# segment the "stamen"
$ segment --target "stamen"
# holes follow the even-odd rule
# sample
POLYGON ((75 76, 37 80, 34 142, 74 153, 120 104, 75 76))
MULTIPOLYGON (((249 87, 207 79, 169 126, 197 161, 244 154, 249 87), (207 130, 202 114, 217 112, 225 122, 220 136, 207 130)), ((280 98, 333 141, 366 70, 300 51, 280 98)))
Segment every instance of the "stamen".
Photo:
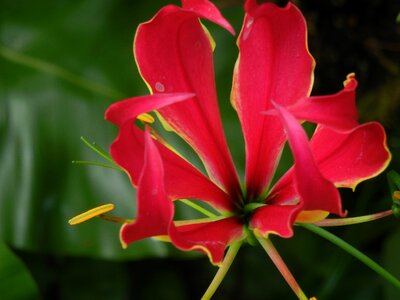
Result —
POLYGON ((76 225, 98 216, 99 216, 114 209, 114 204, 105 204, 89 210, 74 217, 67 222, 71 225, 76 225))
POLYGON ((145 123, 147 123, 151 124, 155 122, 155 121, 154 117, 147 113, 144 113, 139 115, 138 114, 137 119, 145 123))
POLYGON ((393 195, 393 199, 394 198, 398 200, 400 200, 400 191, 394 191, 393 195))
POLYGON ((180 201, 190 207, 205 215, 205 216, 213 218, 218 216, 208 210, 193 202, 189 200, 185 199, 182 199, 178 201, 180 201))
MULTIPOLYGON (((325 219, 321 221, 313 223, 316 224, 314 225, 326 227, 335 226, 342 226, 358 224, 372 221, 380 219, 389 216, 393 214, 393 210, 388 210, 382 212, 363 216, 357 217, 348 218, 336 219, 325 219)), ((297 223, 295 224, 299 224, 301 223, 297 223)))
POLYGON ((126 223, 131 223, 135 221, 134 219, 127 219, 118 217, 110 216, 102 214, 100 215, 98 215, 98 217, 104 220, 112 222, 125 224, 126 223))

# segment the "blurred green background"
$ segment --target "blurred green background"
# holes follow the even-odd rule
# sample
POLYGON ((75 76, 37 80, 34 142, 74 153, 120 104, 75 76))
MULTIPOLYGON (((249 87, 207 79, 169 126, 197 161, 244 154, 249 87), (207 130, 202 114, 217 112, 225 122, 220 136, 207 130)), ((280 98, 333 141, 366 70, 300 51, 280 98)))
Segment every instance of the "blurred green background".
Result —
MULTIPOLYGON (((179 1, 85 0, 80 1, 52 0, 26 1, 0 0, 0 299, 199 299, 216 271, 202 255, 182 253, 163 243, 146 240, 122 250, 118 238, 119 225, 97 219, 75 227, 68 226, 67 220, 76 214, 103 203, 116 203, 115 215, 130 218, 135 215, 134 192, 127 177, 120 172, 102 168, 71 164, 72 160, 100 160, 80 139, 82 135, 107 149, 116 135, 116 128, 102 119, 105 109, 112 103, 130 96, 148 94, 147 89, 137 71, 132 54, 132 43, 137 24, 149 19, 164 5, 179 1)), ((317 60, 314 94, 337 92, 348 73, 355 72, 359 81, 357 101, 362 121, 379 120, 387 128, 389 145, 394 156, 389 169, 400 171, 400 26, 396 21, 400 6, 398 0, 371 0, 362 2, 346 0, 297 0, 296 4, 301 8, 308 22, 310 51, 317 60)), ((299 227, 291 240, 273 239, 278 249, 307 295, 323 299, 400 299, 400 293, 363 265, 339 249, 299 227)), ((241 250, 225 280, 215 295, 215 299, 296 299, 261 247, 246 246, 241 250)), ((393 216, 376 222, 331 230, 383 265, 400 278, 400 223, 393 216)), ((238 121, 229 101, 232 72, 237 53, 234 36, 206 22, 217 43, 215 54, 215 69, 220 103, 226 134, 239 170, 243 174, 244 150, 238 121)), ((359 186, 356 192, 342 191, 344 206, 352 216, 387 210, 392 203, 384 174, 359 186)), ((239 33, 243 17, 242 2, 234 0, 214 1, 239 33)), ((282 169, 290 163, 289 155, 282 163, 282 169)))

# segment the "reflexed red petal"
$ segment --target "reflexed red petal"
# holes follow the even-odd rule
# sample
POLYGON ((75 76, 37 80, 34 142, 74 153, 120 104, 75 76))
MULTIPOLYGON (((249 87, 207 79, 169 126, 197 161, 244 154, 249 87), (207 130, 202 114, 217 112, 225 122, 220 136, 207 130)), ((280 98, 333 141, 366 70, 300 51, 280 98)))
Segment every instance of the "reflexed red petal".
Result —
POLYGON ((227 21, 221 14, 217 7, 216 8, 214 4, 207 0, 181 0, 183 8, 188 10, 195 11, 197 15, 203 18, 213 22, 224 28, 230 32, 230 33, 235 34, 235 32, 231 25, 227 21))
MULTIPOLYGON (((354 189, 358 183, 362 181, 377 175, 385 169, 390 160, 391 156, 386 144, 386 136, 383 128, 379 123, 374 122, 360 125, 349 132, 336 132, 324 126, 319 126, 311 139, 310 146, 319 169, 324 177, 339 187, 346 187, 354 189)), ((267 201, 268 203, 279 204, 295 203, 299 197, 293 181, 293 168, 291 168, 273 187, 267 201)), ((314 219, 321 219, 321 213, 316 212, 314 219)), ((303 221, 306 219, 311 219, 310 216, 301 216, 303 221)))
POLYGON ((307 48, 306 33, 306 23, 300 11, 293 5, 289 3, 285 8, 280 8, 272 4, 268 3, 257 6, 256 1, 246 1, 247 13, 238 42, 240 53, 235 69, 232 93, 232 103, 236 107, 243 129, 246 145, 246 184, 249 194, 259 195, 267 186, 274 171, 285 140, 281 125, 275 118, 262 116, 261 112, 272 109, 271 100, 285 106, 293 104, 299 99, 309 96, 311 87, 314 62, 307 48))
POLYGON ((387 166, 391 158, 391 155, 386 144, 386 137, 384 129, 378 122, 372 122, 361 125, 346 133, 336 132, 324 126, 319 126, 313 136, 311 142, 311 148, 314 154, 315 159, 323 176, 338 186, 343 187, 355 188, 358 183, 362 181, 375 176, 382 172, 387 166))
POLYGON ((194 96, 194 94, 186 93, 177 93, 173 94, 163 94, 149 95, 137 97, 130 98, 122 101, 117 102, 111 105, 107 110, 105 114, 105 119, 119 126, 120 126, 127 121, 135 119, 138 115, 143 113, 152 111, 171 104, 174 103, 186 100, 194 96))
POLYGON ((301 208, 301 205, 268 205, 256 209, 254 213, 251 218, 250 224, 250 228, 254 230, 255 234, 265 237, 269 234, 276 234, 286 238, 292 237, 293 233, 292 226, 295 220, 297 215, 301 208))
MULTIPOLYGON (((151 89, 155 93, 193 93, 197 95, 192 99, 160 109, 160 113, 176 132, 184 138, 196 151, 204 163, 211 177, 231 193, 239 193, 239 187, 238 178, 226 142, 219 113, 215 88, 212 49, 209 37, 198 20, 204 13, 203 5, 205 1, 184 1, 185 6, 197 8, 193 10, 182 9, 175 6, 167 6, 160 10, 152 20, 139 26, 135 39, 134 47, 136 60, 141 73, 151 89), (200 12, 195 10, 199 7, 200 12)), ((211 21, 221 22, 220 16, 211 21)), ((211 12, 215 17, 215 10, 211 8, 211 12)))
POLYGON ((225 248, 233 241, 243 239, 243 224, 240 223, 236 217, 231 217, 226 219, 210 222, 197 224, 178 226, 175 231, 171 229, 170 234, 171 240, 176 247, 185 250, 198 250, 205 253, 209 256, 211 263, 218 265, 223 261, 225 248))
POLYGON ((358 125, 357 121, 358 117, 355 100, 355 90, 357 86, 357 82, 353 74, 350 74, 344 84, 345 86, 343 90, 337 93, 332 95, 307 97, 301 99, 293 105, 286 108, 298 119, 304 120, 329 126, 337 129, 346 130, 353 128, 358 125))
MULTIPOLYGON (((174 199, 195 198, 209 202, 218 209, 229 210, 233 209, 233 204, 227 194, 220 189, 206 177, 189 163, 155 140, 154 143, 163 160, 165 175, 165 187, 169 198, 174 199)), ((143 167, 143 159, 145 146, 144 141, 144 132, 135 126, 133 123, 127 122, 120 127, 120 131, 118 136, 111 146, 110 151, 112 157, 116 163, 126 170, 129 175, 133 185, 138 186, 139 176, 143 167)))
POLYGON ((243 235, 243 227, 236 218, 228 218, 213 222, 188 225, 177 227, 173 224, 174 208, 172 203, 168 198, 164 186, 164 178, 163 162, 156 146, 148 131, 145 134, 145 156, 143 168, 139 180, 137 199, 138 203, 136 220, 132 223, 128 223, 123 225, 120 232, 121 243, 125 246, 138 240, 154 236, 168 235, 175 246, 185 251, 199 250, 209 255, 210 259, 213 264, 218 264, 222 262, 225 249, 231 241, 240 239, 243 235))
POLYGON ((311 151, 305 131, 294 117, 284 108, 276 104, 274 104, 284 125, 286 132, 289 144, 295 160, 293 172, 295 185, 304 206, 303 210, 322 210, 331 212, 343 216, 341 205, 341 201, 339 192, 332 183, 323 177, 315 161, 311 151))
POLYGON ((166 195, 164 185, 164 171, 162 161, 157 149, 148 131, 145 135, 145 151, 143 167, 140 175, 137 193, 137 219, 132 223, 128 223, 122 226, 120 233, 120 237, 123 244, 127 245, 135 241, 153 236, 162 235, 167 234, 173 219, 174 211, 173 205, 166 195))

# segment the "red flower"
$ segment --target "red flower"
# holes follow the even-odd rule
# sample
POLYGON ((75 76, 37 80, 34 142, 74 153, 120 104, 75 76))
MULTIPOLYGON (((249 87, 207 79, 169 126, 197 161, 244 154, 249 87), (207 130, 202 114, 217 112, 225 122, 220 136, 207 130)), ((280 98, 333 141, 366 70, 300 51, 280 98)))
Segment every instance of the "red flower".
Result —
POLYGON ((355 103, 356 80, 353 74, 349 75, 341 92, 325 96, 310 96, 313 78, 314 61, 307 48, 305 19, 292 3, 282 9, 272 4, 257 5, 255 0, 248 0, 245 6, 246 14, 243 27, 238 39, 239 55, 234 73, 231 102, 237 111, 241 123, 246 146, 246 172, 243 192, 225 139, 217 102, 213 70, 213 41, 198 19, 203 18, 213 22, 233 33, 232 28, 212 3, 206 0, 182 0, 183 8, 171 5, 162 8, 153 19, 140 25, 136 34, 134 47, 135 57, 141 74, 151 90, 152 95, 125 100, 112 105, 106 112, 106 119, 119 126, 119 135, 111 147, 111 154, 116 163, 128 173, 133 185, 138 187, 136 221, 123 225, 120 235, 123 245, 151 236, 167 236, 176 247, 183 250, 199 250, 207 254, 213 264, 220 264, 224 257, 224 251, 231 243, 254 234, 259 238, 272 233, 285 237, 293 236, 292 226, 296 222, 316 222, 331 213, 344 216, 337 187, 355 188, 357 183, 380 173, 388 164, 390 157, 383 128, 377 123, 358 124, 355 103), (155 109, 174 131, 195 150, 205 165, 208 176, 203 174, 169 147, 148 124, 144 131, 133 123, 138 115, 155 109), (220 214, 206 219, 179 221, 174 220, 174 200, 193 199, 205 201, 220 214), (269 187, 286 140, 293 153, 294 165, 270 190, 269 187), (299 121, 317 122, 317 128, 310 142, 299 121))

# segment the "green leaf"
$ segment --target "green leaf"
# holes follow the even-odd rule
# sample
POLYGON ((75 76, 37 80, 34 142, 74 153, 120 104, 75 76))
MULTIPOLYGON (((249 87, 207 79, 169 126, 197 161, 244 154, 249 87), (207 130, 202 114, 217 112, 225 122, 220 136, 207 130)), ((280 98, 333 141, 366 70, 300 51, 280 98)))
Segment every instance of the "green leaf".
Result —
POLYGON ((23 262, 6 246, 6 244, 0 241, 0 294, 2 299, 11 299, 15 300, 24 299, 39 299, 39 292, 38 288, 29 271, 25 266, 23 262))
POLYGON ((116 208, 113 214, 122 218, 135 218, 135 192, 126 174, 116 170, 70 163, 75 160, 98 161, 102 159, 80 140, 80 135, 98 143, 93 147, 107 149, 116 136, 116 128, 104 120, 104 110, 113 102, 129 96, 149 93, 136 69, 132 55, 132 41, 137 24, 150 18, 158 8, 159 3, 125 3, 110 0, 106 1, 85 0, 73 5, 49 1, 39 1, 34 5, 29 1, 18 1, 4 0, 0 12, 0 141, 0 238, 17 249, 60 255, 92 256, 113 259, 125 259, 169 255, 171 247, 167 244, 150 240, 139 242, 123 251, 119 241, 119 225, 97 219, 76 227, 70 226, 67 221, 72 217, 104 203, 114 203, 116 208))

